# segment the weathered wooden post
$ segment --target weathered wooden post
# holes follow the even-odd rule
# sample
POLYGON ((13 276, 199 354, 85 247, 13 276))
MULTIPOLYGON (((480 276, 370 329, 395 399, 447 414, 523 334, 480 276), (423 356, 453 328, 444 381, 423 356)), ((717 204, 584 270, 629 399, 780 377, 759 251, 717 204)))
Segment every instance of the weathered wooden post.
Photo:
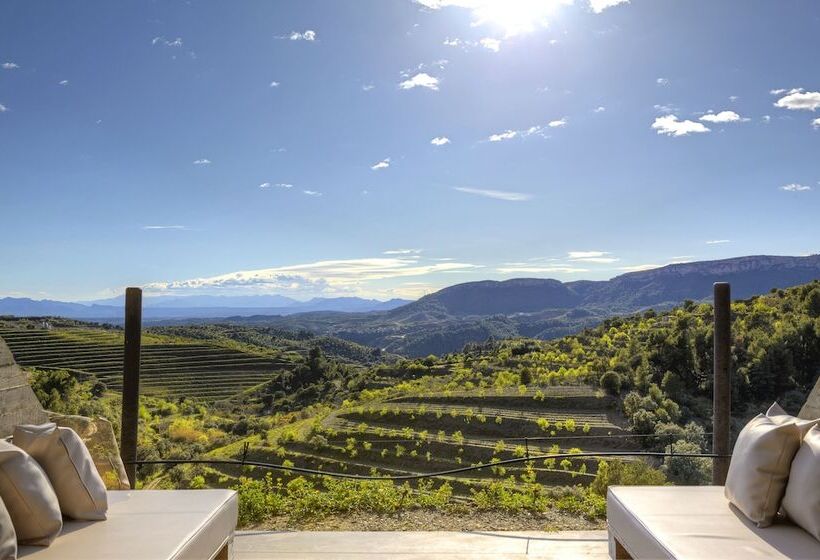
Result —
MULTIPOLYGON (((725 282, 716 282, 714 286, 714 369, 713 392, 713 454, 726 455, 730 454, 730 431, 731 397, 730 373, 731 361, 731 305, 730 284, 725 282)), ((712 484, 724 486, 729 467, 729 458, 718 457, 713 460, 712 484)))
POLYGON ((138 425, 141 329, 142 303, 142 290, 138 288, 127 288, 125 300, 124 345, 123 368, 121 430, 121 457, 125 465, 126 472, 132 489, 136 487, 136 470, 138 425))

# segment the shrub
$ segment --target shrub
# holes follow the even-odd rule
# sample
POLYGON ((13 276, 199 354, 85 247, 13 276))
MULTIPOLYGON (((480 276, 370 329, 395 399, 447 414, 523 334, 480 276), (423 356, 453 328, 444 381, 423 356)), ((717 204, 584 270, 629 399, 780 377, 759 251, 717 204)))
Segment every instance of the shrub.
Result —
POLYGON ((599 382, 600 386, 608 393, 612 395, 618 395, 620 392, 622 384, 621 377, 617 372, 610 370, 601 375, 599 382))

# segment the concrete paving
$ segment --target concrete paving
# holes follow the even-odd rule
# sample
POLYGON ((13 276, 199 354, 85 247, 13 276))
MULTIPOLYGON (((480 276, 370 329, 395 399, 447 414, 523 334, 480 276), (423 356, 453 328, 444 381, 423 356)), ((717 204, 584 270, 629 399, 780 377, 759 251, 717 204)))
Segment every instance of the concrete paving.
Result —
POLYGON ((436 560, 487 559, 491 558, 500 560, 527 559, 551 560, 555 559, 608 560, 607 531, 519 532, 488 531, 458 532, 237 532, 234 546, 235 560, 289 559, 314 560, 336 558, 347 560, 367 559, 436 560))

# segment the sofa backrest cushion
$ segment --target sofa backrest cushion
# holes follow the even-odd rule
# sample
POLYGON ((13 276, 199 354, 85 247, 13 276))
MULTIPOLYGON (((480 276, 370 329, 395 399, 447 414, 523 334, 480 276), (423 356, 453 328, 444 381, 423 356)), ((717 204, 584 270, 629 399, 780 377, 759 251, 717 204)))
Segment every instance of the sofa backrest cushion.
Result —
POLYGON ((16 445, 28 453, 42 466, 52 485, 57 496, 62 513, 68 517, 79 520, 105 520, 108 505, 106 487, 87 448, 77 433, 73 429, 57 426, 54 422, 37 425, 22 425, 15 428, 13 440, 16 445))
POLYGON ((47 546, 58 536, 62 528, 62 518, 57 497, 44 471, 36 461, 21 449, 6 441, 0 439, 0 496, 9 512, 19 544, 26 544, 47 546))
POLYGON ((795 456, 791 466, 790 475, 782 505, 784 511, 789 518, 820 541, 820 427, 814 427, 804 438, 803 443, 795 456))
POLYGON ((746 516, 760 527, 770 526, 777 514, 784 493, 792 461, 801 443, 801 431, 795 423, 776 424, 771 418, 761 414, 751 420, 741 431, 735 444, 725 485, 725 497, 746 516))
POLYGON ((0 560, 15 560, 17 556, 17 539, 11 519, 2 499, 0 499, 0 560))

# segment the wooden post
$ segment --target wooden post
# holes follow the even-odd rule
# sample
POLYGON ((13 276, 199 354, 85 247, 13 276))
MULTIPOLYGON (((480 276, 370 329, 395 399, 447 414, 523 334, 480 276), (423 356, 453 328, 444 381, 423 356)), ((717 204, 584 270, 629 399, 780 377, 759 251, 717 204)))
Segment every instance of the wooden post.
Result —
MULTIPOLYGON (((714 283, 714 369, 713 392, 713 453, 721 455, 731 454, 730 445, 731 387, 730 383, 731 351, 731 322, 730 311, 731 299, 729 283, 723 282, 714 283)), ((721 486, 725 484, 726 478, 728 472, 730 459, 721 457, 713 459, 712 484, 721 486)))
POLYGON ((139 405, 140 350, 141 340, 142 290, 138 288, 127 288, 125 300, 124 344, 122 398, 121 431, 121 457, 125 465, 126 472, 132 489, 136 488, 136 474, 137 444, 139 405))

